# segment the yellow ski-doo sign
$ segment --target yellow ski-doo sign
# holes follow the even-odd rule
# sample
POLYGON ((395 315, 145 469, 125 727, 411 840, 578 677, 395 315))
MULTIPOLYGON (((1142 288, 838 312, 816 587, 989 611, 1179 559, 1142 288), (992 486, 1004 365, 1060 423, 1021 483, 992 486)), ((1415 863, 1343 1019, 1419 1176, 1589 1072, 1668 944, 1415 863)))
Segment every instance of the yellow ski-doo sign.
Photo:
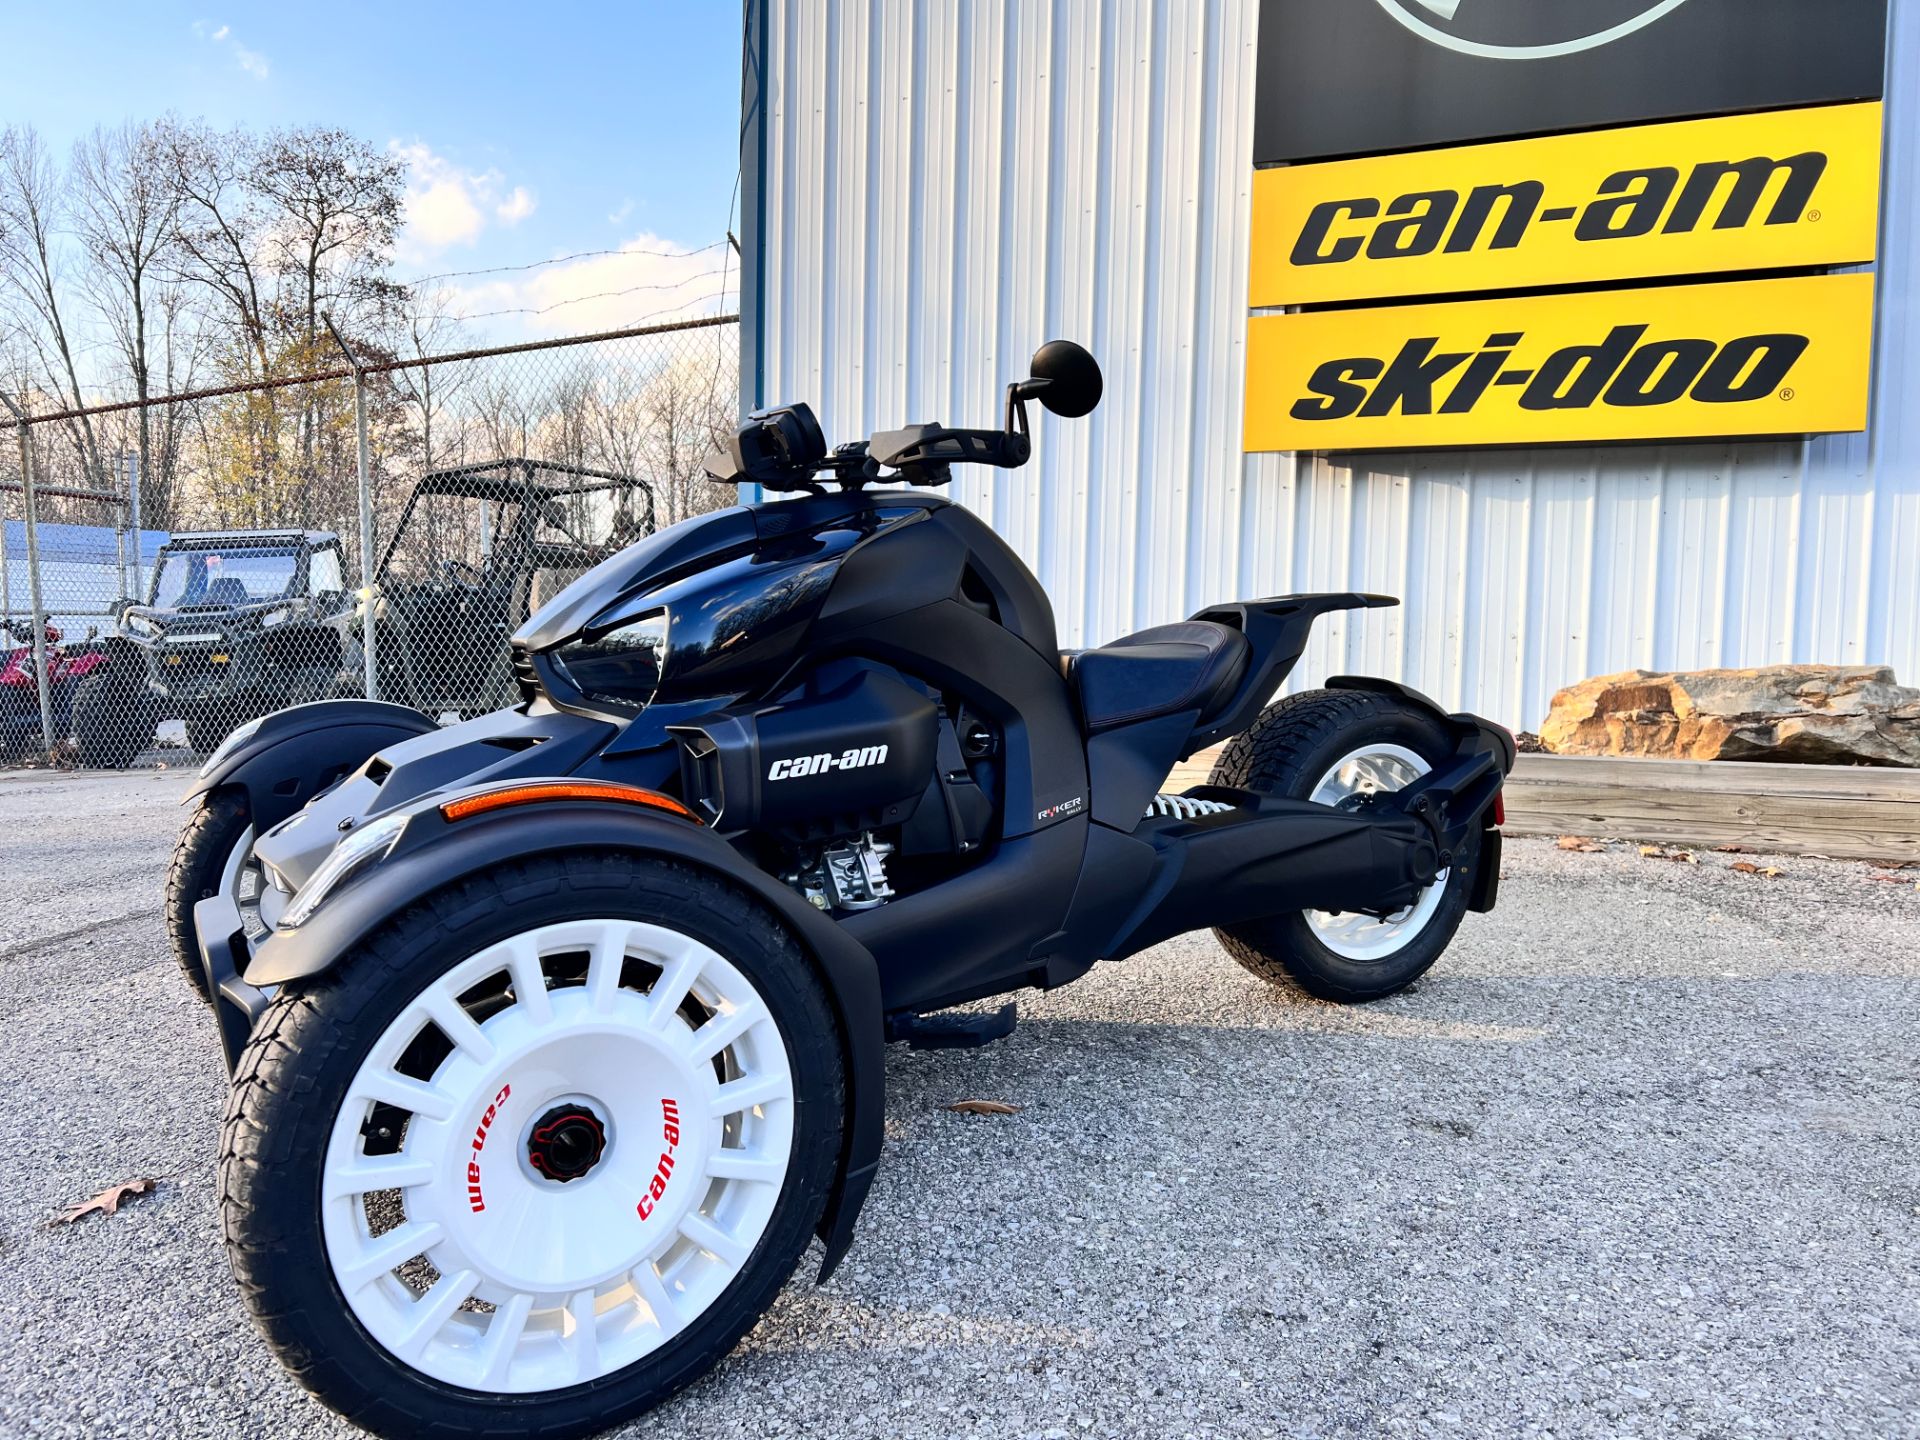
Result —
POLYGON ((1268 307, 1606 282, 1630 279, 1865 263, 1876 257, 1882 105, 1867 103, 1732 116, 1257 171, 1254 178, 1250 304, 1268 307))
POLYGON ((1874 276, 1846 274, 1251 317, 1244 444, 1249 451, 1379 449, 1778 435, 1862 430, 1866 426, 1874 276))

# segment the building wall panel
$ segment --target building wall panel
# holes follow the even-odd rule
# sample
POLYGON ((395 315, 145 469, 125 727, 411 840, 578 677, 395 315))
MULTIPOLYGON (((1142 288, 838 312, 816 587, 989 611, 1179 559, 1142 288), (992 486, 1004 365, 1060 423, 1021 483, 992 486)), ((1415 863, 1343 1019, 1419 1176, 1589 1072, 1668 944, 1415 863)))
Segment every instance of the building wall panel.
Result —
POLYGON ((1894 6, 1873 427, 1867 435, 1778 442, 1329 457, 1241 454, 1256 0, 770 0, 766 14, 768 143, 760 204, 765 253, 747 341, 757 347, 762 400, 808 398, 835 439, 918 420, 994 424, 1004 386, 1042 339, 1062 334, 1088 343, 1107 371, 1107 402, 1085 422, 1036 417, 1036 461, 1021 472, 966 473, 953 488, 1033 563, 1056 601, 1064 644, 1092 644, 1223 600, 1302 589, 1367 589, 1402 595, 1406 608, 1331 617, 1302 662, 1296 685, 1348 670, 1387 674, 1516 726, 1537 726, 1557 687, 1611 669, 1814 661, 1889 663, 1920 684, 1920 428, 1909 399, 1920 372, 1914 297, 1920 257, 1920 6, 1894 6))

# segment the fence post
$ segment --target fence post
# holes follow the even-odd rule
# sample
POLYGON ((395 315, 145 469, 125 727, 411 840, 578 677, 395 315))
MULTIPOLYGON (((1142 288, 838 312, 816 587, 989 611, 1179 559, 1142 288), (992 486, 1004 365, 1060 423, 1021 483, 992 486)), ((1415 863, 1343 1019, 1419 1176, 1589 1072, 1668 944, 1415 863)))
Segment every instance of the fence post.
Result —
POLYGON ((142 540, 140 498, 141 480, 139 451, 128 452, 129 499, 128 510, 130 527, 133 533, 132 552, 132 582, 126 597, 136 604, 144 602, 145 593, 142 540))
POLYGON ((10 397, 0 394, 0 399, 15 417, 20 456, 24 524, 29 572, 32 641, 43 742, 50 755, 60 739, 54 733, 46 651, 46 614, 43 606, 37 538, 37 513, 32 471, 27 416, 10 397))
POLYGON ((329 312, 323 314, 325 323, 353 371, 357 446, 362 612, 362 640, 365 695, 369 699, 378 699, 377 638, 377 617, 378 597, 374 591, 373 510, 370 483, 370 457, 365 402, 365 373, 356 356, 336 327, 329 312))

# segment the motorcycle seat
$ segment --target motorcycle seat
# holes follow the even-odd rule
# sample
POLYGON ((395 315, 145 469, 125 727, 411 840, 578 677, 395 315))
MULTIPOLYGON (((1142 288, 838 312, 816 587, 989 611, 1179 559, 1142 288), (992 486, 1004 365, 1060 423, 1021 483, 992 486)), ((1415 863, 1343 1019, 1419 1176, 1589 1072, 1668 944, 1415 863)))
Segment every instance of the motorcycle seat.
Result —
POLYGON ((1148 628, 1095 649, 1062 656, 1078 695, 1083 725, 1087 734, 1189 709, 1198 711, 1198 724, 1213 720, 1233 697, 1247 669, 1251 648, 1243 633, 1229 626, 1210 621, 1188 621, 1148 628))

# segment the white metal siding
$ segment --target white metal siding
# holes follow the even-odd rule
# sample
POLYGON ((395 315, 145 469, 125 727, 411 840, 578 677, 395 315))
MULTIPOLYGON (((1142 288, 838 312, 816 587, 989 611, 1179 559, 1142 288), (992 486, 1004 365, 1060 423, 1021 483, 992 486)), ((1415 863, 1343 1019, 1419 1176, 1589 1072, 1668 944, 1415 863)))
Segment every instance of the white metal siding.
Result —
POLYGON ((1088 421, 1038 420, 1035 462, 1021 472, 964 471, 954 489, 1032 562, 1055 600, 1064 643, 1090 644, 1230 598, 1318 589, 1380 590, 1403 596, 1405 608, 1329 618, 1294 683, 1346 670, 1385 674, 1513 725, 1537 726, 1556 688, 1589 675, 1631 667, 1745 665, 1788 660, 1889 663, 1920 684, 1920 332, 1914 306, 1920 251, 1920 5, 1895 5, 1873 430, 1811 442, 1398 455, 1354 462, 1240 453, 1257 0, 1158 0, 769 0, 763 278, 757 315, 762 398, 813 401, 831 438, 855 437, 912 420, 994 424, 1005 384, 1040 341, 1058 334, 1086 342, 1106 369, 1107 399, 1088 421))

